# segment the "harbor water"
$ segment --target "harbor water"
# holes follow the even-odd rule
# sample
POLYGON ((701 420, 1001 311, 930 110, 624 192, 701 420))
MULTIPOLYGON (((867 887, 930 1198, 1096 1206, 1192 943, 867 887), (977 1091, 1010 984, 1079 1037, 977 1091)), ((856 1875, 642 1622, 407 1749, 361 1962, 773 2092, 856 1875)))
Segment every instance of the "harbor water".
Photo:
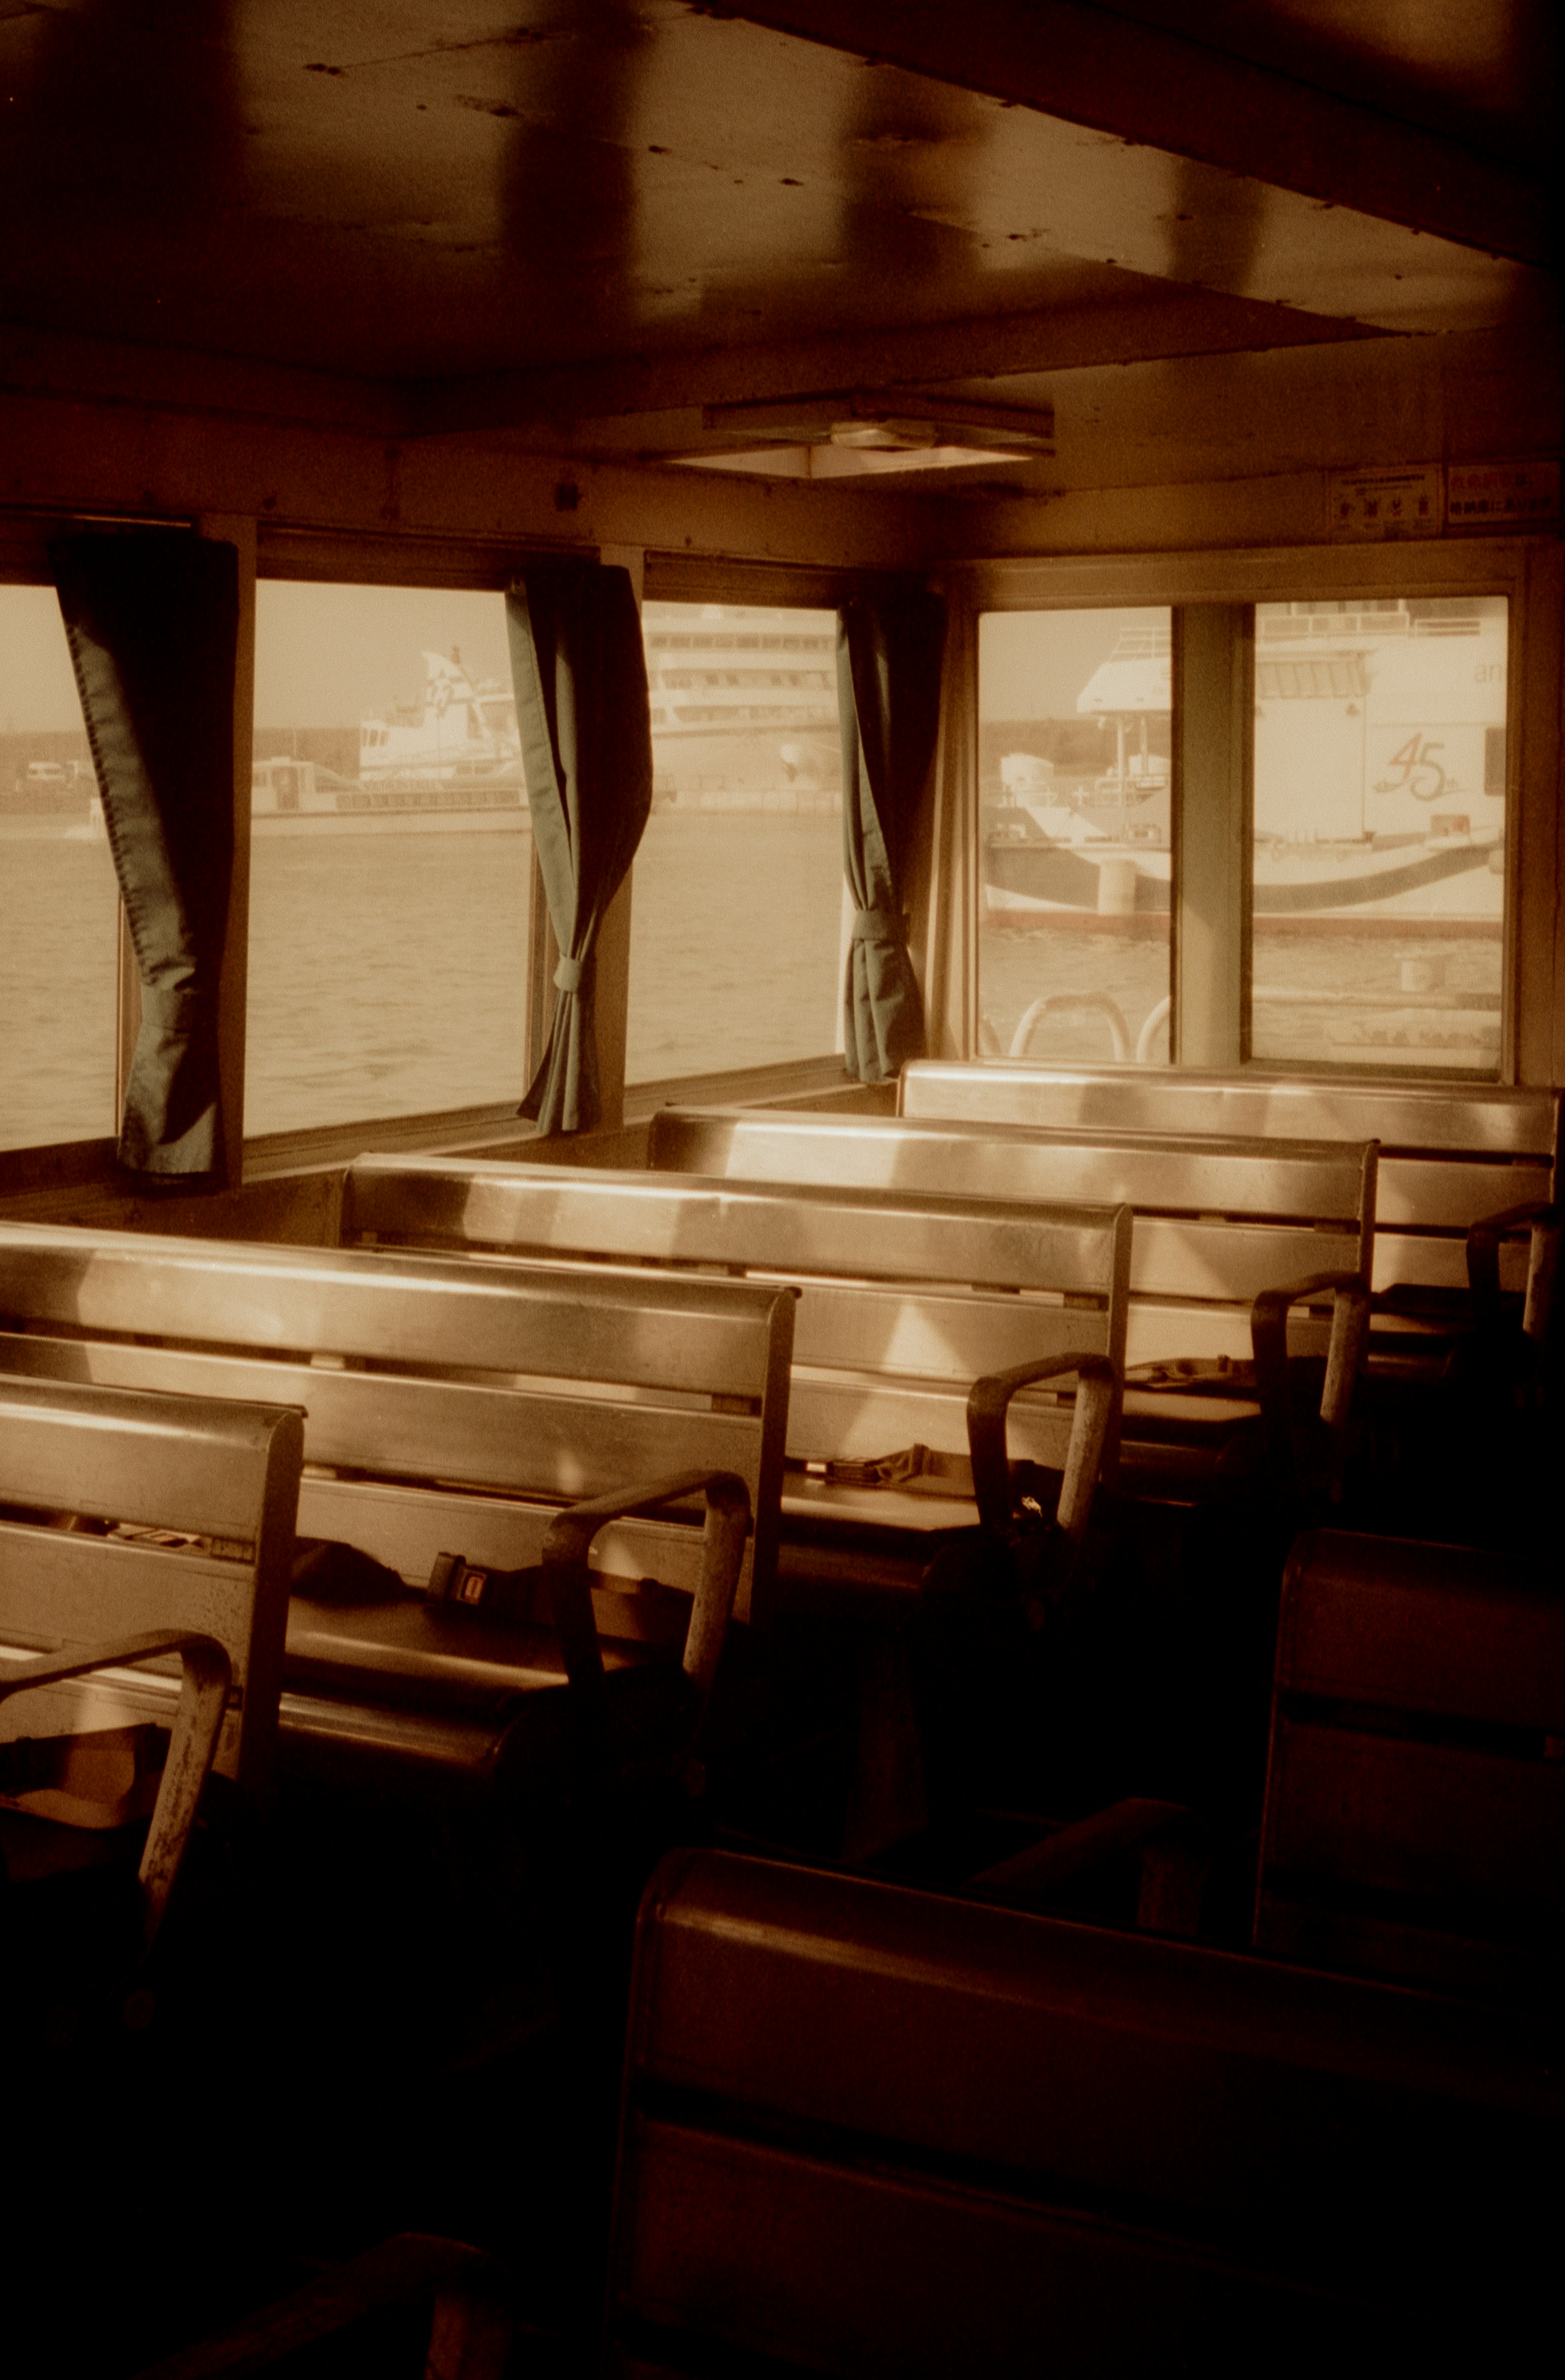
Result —
MULTIPOLYGON (((531 847, 527 832, 405 832, 389 826, 373 833, 259 836, 253 848, 247 1127, 257 1134, 508 1100, 525 1089, 523 1001, 531 847)), ((832 816, 656 812, 636 866, 627 1071, 632 1082, 822 1055, 835 1043, 841 939, 840 821, 832 816)), ((63 835, 56 820, 0 820, 0 1145, 12 1147, 106 1135, 114 1131, 116 895, 106 843, 63 835)), ((1491 1073, 1498 1059, 1499 941, 1422 935, 1411 921, 1406 934, 1256 936, 1256 1014, 1268 1061, 1448 1066, 1491 1073)), ((982 933, 979 990, 990 1050, 1007 1052, 1028 1004, 1049 994, 1108 998, 1120 1012, 1131 1050, 1169 987, 1167 941, 1101 930, 982 933)), ((1107 1009, 1065 1005, 1036 1019, 1028 1049, 1037 1060, 1100 1064, 1115 1054, 1107 1009)), ((1153 1030, 1146 1056, 1166 1056, 1166 1030, 1153 1030)))
MULTIPOLYGON (((390 825, 367 833, 266 834, 253 842, 246 1128, 259 1134, 519 1099, 526 1086, 525 1015, 531 840, 527 832, 404 832, 390 825)), ((627 1071, 633 1081, 825 1054, 834 1044, 841 919, 840 820, 832 815, 658 813, 650 820, 635 868, 627 1071)), ((107 843, 63 834, 56 820, 8 819, 0 827, 0 1143, 10 1148, 105 1135, 114 1131, 117 905, 107 843)))

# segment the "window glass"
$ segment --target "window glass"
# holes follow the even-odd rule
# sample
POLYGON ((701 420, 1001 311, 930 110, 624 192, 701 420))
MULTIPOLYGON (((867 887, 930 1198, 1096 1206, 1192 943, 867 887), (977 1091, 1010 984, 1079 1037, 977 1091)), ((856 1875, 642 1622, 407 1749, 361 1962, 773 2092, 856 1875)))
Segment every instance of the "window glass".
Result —
POLYGON ((115 1129, 118 893, 58 602, 52 588, 0 586, 0 1147, 37 1146, 111 1135, 115 1129))
POLYGON ((1387 598, 1376 601, 1271 603, 1256 606, 1251 1056, 1259 1062, 1372 1071, 1444 1069, 1493 1076, 1499 1071, 1504 885, 1508 604, 1505 598, 1387 598))
POLYGON ((1167 608, 992 613, 981 616, 979 641, 979 753, 981 892, 978 946, 982 1050, 1070 1063, 1168 1060, 1171 992, 1171 614, 1167 608))
POLYGON ((265 581, 258 589, 246 1115, 252 1135, 519 1098, 527 1084, 526 1014, 531 844, 501 594, 265 581))
POLYGON ((643 613, 654 754, 654 806, 634 868, 626 1075, 631 1083, 821 1056, 836 1044, 843 949, 842 788, 835 665, 836 616, 831 612, 648 602, 643 613))

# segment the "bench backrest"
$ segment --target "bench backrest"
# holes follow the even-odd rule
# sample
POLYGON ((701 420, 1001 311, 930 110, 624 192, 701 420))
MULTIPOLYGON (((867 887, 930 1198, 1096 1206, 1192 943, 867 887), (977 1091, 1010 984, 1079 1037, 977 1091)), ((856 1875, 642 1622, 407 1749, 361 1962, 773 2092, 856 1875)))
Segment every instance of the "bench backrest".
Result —
POLYGON ((1177 1141, 1086 1127, 1062 1131, 734 1109, 666 1108, 652 1119, 649 1160, 655 1167, 737 1179, 873 1186, 912 1193, 1046 1202, 1126 1203, 1134 1210, 1126 1358, 1133 1365, 1182 1356, 1249 1356, 1249 1306, 1258 1292, 1323 1272, 1364 1272, 1372 1257, 1376 1209, 1376 1150, 1372 1144, 1238 1141, 1193 1135, 1177 1141))
MULTIPOLYGON (((249 1790, 264 1782, 274 1749, 302 1442, 302 1415, 273 1405, 174 1399, 67 1382, 0 1376, 0 1652, 70 1654, 150 1630, 197 1630, 219 1640, 228 1653, 233 1681, 214 1767, 249 1790), (77 1514, 97 1525, 91 1532, 48 1524, 48 1514, 77 1514), (157 1531, 198 1543, 158 1542, 157 1531)), ((179 1659, 172 1656, 149 1668, 123 1669, 0 1700, 0 1740, 169 1725, 179 1691, 179 1659)))
POLYGON ((1264 2350, 1288 2373, 1313 2371, 1349 2315, 1359 2347, 1423 2344, 1440 2324, 1499 2321, 1521 2340, 1547 2288, 1549 2221, 1535 2160, 1558 2143, 1562 2095, 1542 2023, 1383 1986, 719 1853, 677 1853, 657 1872, 643 1904, 633 1986, 610 2289, 611 2369, 750 2369, 910 2375, 1238 2369, 1264 2350))
MULTIPOLYGON (((1057 1069, 1027 1064, 917 1061, 904 1068, 898 1088, 898 1114, 985 1127, 994 1124, 1126 1130, 1177 1135, 1196 1132, 1253 1139, 1377 1139, 1380 1144, 1373 1287, 1380 1291, 1401 1284, 1461 1291, 1467 1283, 1464 1246, 1468 1228, 1487 1215, 1554 1197, 1559 1150, 1560 1093, 1473 1084, 1445 1087, 1346 1081, 1304 1081, 1215 1073, 1057 1069)), ((1524 1288, 1528 1253, 1525 1240, 1502 1251, 1502 1278, 1509 1288, 1524 1288)))
MULTIPOLYGON (((731 1470, 746 1482, 755 1520, 735 1609, 767 1597, 774 1563, 795 1298, 791 1290, 662 1275, 614 1277, 430 1257, 261 1245, 12 1223, 0 1230, 0 1369, 228 1398, 289 1401, 307 1411, 300 1531, 356 1544, 422 1586, 441 1551, 506 1569, 534 1565, 557 1507, 700 1467, 731 1470)), ((630 1586, 645 1577, 693 1593, 700 1571, 701 1529, 676 1514, 614 1523, 599 1542, 593 1561, 630 1586)))
POLYGON ((1256 1918, 1256 1945, 1278 1954, 1432 1982, 1444 1988, 1550 1997, 1557 2005, 1565 1970, 1565 1609, 1557 1562, 1529 1570, 1507 1556, 1321 1531, 1300 1539, 1288 1564, 1282 1594, 1256 1918))
MULTIPOLYGON (((787 1446, 794 1461, 862 1461, 917 1443, 961 1462, 966 1457, 965 1396, 978 1375, 1070 1353, 1106 1355, 1122 1370, 1132 1218, 1124 1208, 1035 1206, 883 1191, 784 1186, 482 1160, 364 1157, 349 1170, 342 1208, 344 1240, 508 1251, 540 1260, 567 1257, 724 1269, 799 1283, 787 1446)), ((1070 1428, 1069 1410, 1025 1393, 1011 1409, 1012 1454, 1062 1468, 1070 1428)))

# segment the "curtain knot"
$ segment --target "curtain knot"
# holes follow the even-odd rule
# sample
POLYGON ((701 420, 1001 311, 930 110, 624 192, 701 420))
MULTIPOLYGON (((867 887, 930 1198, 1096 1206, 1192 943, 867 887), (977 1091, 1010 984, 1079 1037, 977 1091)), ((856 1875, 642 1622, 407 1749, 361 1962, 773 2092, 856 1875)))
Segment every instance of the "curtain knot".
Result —
POLYGON ((564 955, 555 969, 552 980, 557 990, 565 994, 576 992, 580 987, 583 972, 583 960, 564 955))
POLYGON ((141 990, 142 1022, 170 1034, 189 1034, 197 1031, 215 1010, 212 996, 191 986, 168 987, 143 983, 141 990))
POLYGON ((854 913, 851 938, 853 941, 895 947, 900 947, 903 939, 899 921, 888 913, 879 909, 861 909, 854 913))

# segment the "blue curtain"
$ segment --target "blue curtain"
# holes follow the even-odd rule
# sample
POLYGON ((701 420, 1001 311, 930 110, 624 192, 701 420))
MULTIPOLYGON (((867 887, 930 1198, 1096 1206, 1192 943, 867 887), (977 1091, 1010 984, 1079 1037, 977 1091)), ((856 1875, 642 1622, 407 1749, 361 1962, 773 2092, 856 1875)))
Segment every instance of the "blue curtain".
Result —
POLYGON ((907 1060, 925 1054, 923 1006, 907 948, 902 889, 936 745, 945 618, 943 599, 916 582, 896 580, 853 597, 839 611, 838 680, 843 760, 843 862, 855 908, 844 989, 845 1071, 864 1082, 893 1079, 907 1060))
POLYGON ((234 709, 238 608, 237 548, 189 534, 158 532, 72 537, 51 545, 50 556, 103 807, 105 824, 141 983, 141 1026, 126 1091, 117 1148, 120 1162, 135 1172, 198 1186, 224 1163, 216 1011, 233 862, 234 709))
POLYGON ((543 1059, 518 1112, 536 1120, 540 1135, 591 1130, 601 1113, 594 1026, 594 949, 603 916, 631 864, 651 807, 652 759, 645 658, 635 593, 626 569, 573 558, 527 566, 507 594, 507 618, 532 830, 554 936, 562 954, 553 980, 559 995, 543 1059))

